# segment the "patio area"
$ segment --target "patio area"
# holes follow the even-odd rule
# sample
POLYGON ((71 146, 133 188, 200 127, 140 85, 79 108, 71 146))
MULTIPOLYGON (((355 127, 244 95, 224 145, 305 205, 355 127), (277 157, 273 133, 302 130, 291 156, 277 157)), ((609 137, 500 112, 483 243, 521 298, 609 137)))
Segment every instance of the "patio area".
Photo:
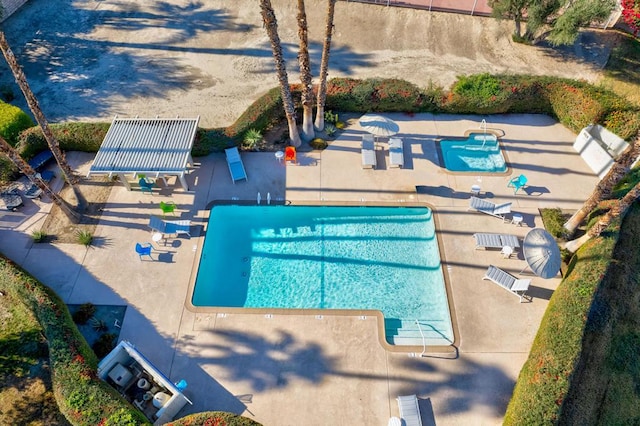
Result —
MULTIPOLYGON (((175 382, 184 379, 189 383, 185 393, 195 404, 184 408, 180 415, 207 410, 232 411, 268 425, 386 425, 390 416, 398 416, 397 395, 417 394, 424 425, 501 424, 516 379, 528 353, 543 314, 560 278, 546 280, 530 275, 532 303, 518 303, 518 297, 481 278, 490 263, 517 274, 526 266, 521 252, 507 260, 498 251, 476 250, 472 235, 477 232, 515 233, 522 239, 533 227, 542 227, 538 209, 544 207, 578 208, 592 191, 598 179, 572 147, 576 135, 548 117, 537 115, 506 115, 487 118, 487 128, 504 133, 501 142, 510 168, 506 174, 486 175, 451 173, 441 168, 435 144, 437 138, 463 136, 466 130, 479 128, 482 116, 383 114, 398 123, 404 144, 404 168, 389 168, 387 142, 377 143, 377 169, 361 169, 360 141, 364 132, 354 118, 325 151, 298 152, 298 165, 285 165, 270 152, 241 154, 249 180, 232 183, 223 152, 198 159, 185 178, 191 191, 184 191, 176 178, 169 178, 169 186, 153 195, 115 185, 95 233, 100 242, 97 246, 33 244, 29 233, 41 223, 50 204, 43 203, 25 220, 0 220, 0 250, 54 290, 68 303, 128 305, 120 336, 134 345, 175 382), (427 203, 434 208, 444 271, 451 284, 452 315, 459 331, 457 352, 415 352, 387 351, 380 344, 376 316, 292 315, 275 314, 195 313, 185 308, 205 229, 207 205, 214 200, 255 200, 258 192, 279 201, 326 204, 427 203), (151 242, 148 217, 160 214, 159 201, 174 201, 178 207, 175 218, 192 220, 191 237, 171 238, 166 245, 155 244, 154 261, 140 261, 134 250, 135 242, 151 242), (513 202, 512 211, 523 216, 523 227, 467 209, 472 185, 481 186, 480 197, 496 203, 513 202), (521 173, 528 177, 528 187, 514 195, 507 181, 521 173)), ((93 155, 68 153, 81 175, 90 167, 93 155)))

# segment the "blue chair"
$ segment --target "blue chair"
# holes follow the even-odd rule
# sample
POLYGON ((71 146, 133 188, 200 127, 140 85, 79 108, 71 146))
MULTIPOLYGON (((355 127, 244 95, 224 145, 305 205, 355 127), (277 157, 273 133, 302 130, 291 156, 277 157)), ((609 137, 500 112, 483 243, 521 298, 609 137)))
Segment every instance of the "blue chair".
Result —
POLYGON ((141 260, 143 256, 148 256, 153 260, 151 253, 153 246, 149 243, 136 243, 135 249, 141 260))
POLYGON ((516 194, 519 189, 524 188, 528 181, 525 175, 522 174, 517 177, 511 179, 508 184, 508 187, 513 187, 514 189, 514 194, 516 194))
POLYGON ((143 193, 146 192, 150 193, 152 196, 153 194, 152 188, 153 189, 155 185, 153 182, 149 182, 144 178, 140 178, 138 182, 141 190, 143 193))
POLYGON ((186 380, 182 379, 179 382, 175 383, 176 388, 181 392, 182 392, 186 389, 188 385, 186 380))

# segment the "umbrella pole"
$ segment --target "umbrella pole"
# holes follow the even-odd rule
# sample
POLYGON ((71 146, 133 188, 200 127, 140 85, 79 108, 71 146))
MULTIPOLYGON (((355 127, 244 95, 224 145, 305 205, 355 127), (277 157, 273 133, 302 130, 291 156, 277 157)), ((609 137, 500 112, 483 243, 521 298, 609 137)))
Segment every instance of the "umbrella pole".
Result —
POLYGON ((532 274, 535 275, 533 272, 533 270, 531 269, 529 264, 527 263, 524 268, 520 271, 519 275, 522 275, 524 271, 528 268, 530 269, 532 274))

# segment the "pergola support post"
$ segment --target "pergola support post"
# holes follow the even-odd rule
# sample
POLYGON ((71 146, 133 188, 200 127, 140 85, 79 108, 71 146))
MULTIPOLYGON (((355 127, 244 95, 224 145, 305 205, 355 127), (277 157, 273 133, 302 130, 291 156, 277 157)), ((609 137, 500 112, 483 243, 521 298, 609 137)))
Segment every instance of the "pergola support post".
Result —
POLYGON ((120 180, 128 191, 131 191, 132 189, 129 181, 124 173, 119 173, 118 176, 120 180))
POLYGON ((180 174, 178 177, 182 186, 185 190, 185 191, 189 191, 189 187, 184 175, 185 174, 180 174))

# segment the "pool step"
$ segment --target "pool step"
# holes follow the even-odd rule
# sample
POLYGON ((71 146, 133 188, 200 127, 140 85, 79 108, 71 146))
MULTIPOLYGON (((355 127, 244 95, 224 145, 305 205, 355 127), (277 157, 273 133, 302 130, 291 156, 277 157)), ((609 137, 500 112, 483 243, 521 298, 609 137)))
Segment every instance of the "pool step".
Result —
MULTIPOLYGON (((428 346, 441 345, 450 345, 452 342, 447 339, 443 334, 443 330, 449 329, 440 321, 419 320, 420 326, 417 325, 415 320, 386 319, 385 322, 385 333, 387 342, 394 345, 415 345, 419 346, 423 345, 423 334, 424 336, 424 343, 428 346)), ((451 334, 449 330, 446 334, 451 334)))

